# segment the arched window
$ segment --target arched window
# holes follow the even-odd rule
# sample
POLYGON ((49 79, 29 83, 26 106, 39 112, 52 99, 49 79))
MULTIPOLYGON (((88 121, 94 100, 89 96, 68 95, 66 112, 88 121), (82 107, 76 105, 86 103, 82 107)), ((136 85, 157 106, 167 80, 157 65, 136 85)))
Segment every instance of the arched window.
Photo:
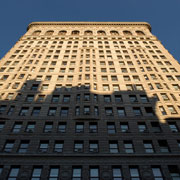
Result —
POLYGON ((98 35, 106 35, 105 31, 100 30, 100 31, 97 32, 98 35))
POLYGON ((44 34, 47 35, 53 35, 54 31, 50 31, 52 30, 48 31, 44 34))
POLYGON ((113 35, 119 35, 118 31, 110 31, 110 34, 113 35))
POLYGON ((84 34, 87 35, 93 35, 93 32, 88 30, 89 31, 85 31, 84 34))
POLYGON ((72 31, 72 35, 79 35, 81 33, 79 31, 75 30, 76 31, 72 31))
POLYGON ((142 36, 140 35, 145 35, 144 32, 140 31, 136 31, 137 35, 142 36))
POLYGON ((123 31, 123 32, 125 36, 129 36, 133 34, 129 31, 123 31))
POLYGON ((61 31, 59 31, 58 35, 66 35, 67 31, 63 30, 61 31))
POLYGON ((37 36, 38 35, 42 32, 39 30, 35 31, 31 34, 37 36))

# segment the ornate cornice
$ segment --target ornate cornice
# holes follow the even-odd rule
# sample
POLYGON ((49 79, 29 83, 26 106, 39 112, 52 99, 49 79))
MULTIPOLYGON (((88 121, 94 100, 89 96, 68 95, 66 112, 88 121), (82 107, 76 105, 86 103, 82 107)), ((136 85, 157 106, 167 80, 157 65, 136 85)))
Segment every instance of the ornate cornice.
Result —
POLYGON ((108 25, 123 26, 146 26, 151 32, 151 25, 149 23, 145 22, 33 22, 29 24, 27 28, 28 31, 31 27, 35 26, 39 26, 39 25, 43 26, 46 25, 44 26, 58 25, 56 26, 61 25, 77 25, 75 26, 80 25, 102 25, 106 26, 108 25))

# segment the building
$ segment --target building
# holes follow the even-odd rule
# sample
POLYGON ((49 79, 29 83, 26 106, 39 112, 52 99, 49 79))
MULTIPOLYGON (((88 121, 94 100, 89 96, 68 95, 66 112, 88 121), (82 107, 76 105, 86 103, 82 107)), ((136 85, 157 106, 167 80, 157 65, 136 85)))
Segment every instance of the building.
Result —
POLYGON ((0 180, 25 180, 29 179, 34 180, 58 180, 140 180, 176 180, 180 179, 180 65, 164 47, 158 39, 151 32, 151 26, 144 22, 33 22, 28 27, 27 31, 4 57, 0 62, 0 137, 0 180))

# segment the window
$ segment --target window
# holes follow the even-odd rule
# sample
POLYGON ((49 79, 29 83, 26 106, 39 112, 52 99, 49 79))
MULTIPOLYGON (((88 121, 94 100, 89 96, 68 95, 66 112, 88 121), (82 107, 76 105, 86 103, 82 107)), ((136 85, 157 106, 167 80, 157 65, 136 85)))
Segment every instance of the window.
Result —
POLYGON ((119 85, 113 85, 113 91, 120 91, 119 85))
POLYGON ((89 141, 89 152, 96 153, 98 152, 98 141, 89 141))
POLYGON ((169 127, 172 133, 173 132, 176 133, 174 132, 179 132, 176 122, 168 122, 169 127))
POLYGON ((70 95, 64 95, 63 100, 63 102, 67 102, 66 103, 70 102, 70 95))
POLYGON ((40 141, 39 148, 39 152, 47 152, 48 151, 49 141, 40 141))
POLYGON ((166 140, 160 140, 159 139, 158 144, 159 142, 160 152, 165 153, 171 152, 170 151, 166 140))
POLYGON ((0 114, 3 114, 5 111, 7 106, 5 105, 0 105, 0 114))
POLYGON ((5 125, 5 122, 0 122, 0 133, 2 131, 5 125))
POLYGON ((145 140, 144 142, 143 140, 144 148, 146 153, 154 153, 153 145, 151 140, 145 140))
POLYGON ((112 153, 118 153, 119 151, 118 145, 118 141, 109 141, 109 152, 112 153))
POLYGON ((84 115, 90 115, 90 107, 88 106, 84 106, 84 115))
POLYGON ((69 108, 67 107, 62 107, 61 109, 60 116, 63 117, 67 117, 68 116, 69 108))
POLYGON ((109 85, 103 85, 103 91, 109 91, 110 90, 109 85))
POLYGON ((123 76, 125 82, 126 81, 130 81, 130 77, 128 76, 123 76))
POLYGON ((34 95, 27 95, 26 100, 26 102, 32 102, 34 99, 34 95))
POLYGON ((137 116, 142 116, 142 113, 140 107, 133 107, 133 111, 136 117, 137 116))
POLYGON ((138 167, 130 167, 129 170, 130 170, 130 174, 131 180, 140 180, 140 176, 138 167))
POLYGON ((127 153, 134 153, 134 149, 132 141, 124 141, 124 146, 126 154, 127 153))
POLYGON ((48 180, 58 180, 59 178, 59 167, 51 167, 49 172, 49 176, 48 180))
POLYGON ((121 122, 120 125, 121 132, 125 133, 130 131, 129 130, 128 122, 121 122))
POLYGON ((83 141, 75 141, 74 144, 74 152, 83 152, 83 141))
POLYGON ((152 107, 144 107, 145 109, 146 115, 149 116, 153 116, 154 115, 154 111, 153 111, 152 107))
POLYGON ((84 131, 84 123, 76 123, 75 130, 76 133, 83 133, 84 131))
POLYGON ((67 132, 66 131, 66 122, 60 122, 58 125, 58 132, 63 133, 67 132))
POLYGON ((35 128, 35 122, 28 122, 27 126, 25 131, 31 133, 29 132, 34 132, 35 128))
POLYGON ((136 95, 129 95, 130 102, 134 103, 138 102, 136 95))
POLYGON ((173 180, 180 180, 180 172, 178 168, 178 166, 172 165, 170 166, 168 166, 169 172, 172 179, 173 180))
POLYGON ((116 132, 115 123, 113 122, 108 122, 107 124, 107 128, 108 134, 115 134, 116 132))
POLYGON ((117 109, 118 115, 119 117, 126 116, 126 113, 124 107, 118 107, 117 109))
POLYGON ((28 149, 29 145, 29 141, 28 140, 24 141, 26 140, 22 140, 19 147, 18 152, 19 153, 26 153, 28 149))
POLYGON ((97 106, 95 106, 94 109, 94 115, 97 116, 99 115, 99 110, 97 106))
POLYGON ((126 87, 128 91, 132 91, 133 90, 133 86, 131 85, 126 85, 126 87))
POLYGON ((12 130, 13 133, 17 133, 20 132, 22 126, 22 122, 15 122, 12 130))
POLYGON ((160 126, 158 122, 151 122, 152 129, 154 133, 160 133, 162 131, 160 126))
POLYGON ((75 109, 75 115, 78 116, 80 115, 80 107, 78 105, 75 109))
POLYGON ((159 106, 159 109, 162 114, 162 115, 166 115, 167 114, 163 106, 159 106))
POLYGON ((161 169, 158 167, 154 167, 153 165, 152 170, 154 176, 154 180, 163 180, 164 179, 162 175, 161 169))
POLYGON ((175 108, 173 107, 175 106, 167 106, 170 113, 173 114, 177 114, 177 112, 175 108))
POLYGON ((31 180, 40 180, 41 178, 42 167, 34 167, 33 170, 31 180))
POLYGON ((145 123, 146 122, 138 122, 138 126, 139 132, 143 133, 148 132, 147 127, 145 123))
POLYGON ((112 171, 113 180, 123 180, 121 169, 120 167, 114 167, 113 166, 112 171))
POLYGON ((13 149, 15 141, 13 140, 7 140, 4 147, 4 152, 11 152, 13 149))
POLYGON ((90 180, 99 180, 99 168, 97 167, 90 167, 90 180))
POLYGON ((142 103, 146 103, 149 102, 148 97, 145 95, 140 95, 140 98, 142 103))
POLYGON ((44 131, 45 133, 49 133, 52 132, 53 124, 53 122, 46 122, 44 127, 44 131))
POLYGON ((89 125, 89 132, 92 133, 97 133, 98 131, 98 127, 96 122, 90 122, 89 125))
POLYGON ((106 116, 113 116, 113 111, 112 107, 107 107, 106 106, 105 111, 106 116))
POLYGON ((38 89, 39 84, 33 84, 31 88, 31 90, 35 91, 39 90, 38 89))
POLYGON ((80 167, 73 167, 72 170, 72 180, 81 180, 82 178, 82 168, 80 167))
POLYGON ((122 96, 120 95, 115 95, 115 102, 118 103, 123 102, 122 96))
POLYGON ((84 101, 90 101, 90 94, 84 94, 84 101))
POLYGON ((57 95, 53 95, 52 98, 51 102, 54 103, 60 102, 59 101, 59 97, 61 96, 57 95))
POLYGON ((21 168, 17 167, 11 167, 7 180, 14 180, 18 179, 19 169, 21 168))
POLYGON ((41 107, 34 107, 32 111, 32 114, 30 115, 34 116, 38 116, 40 113, 41 107))
POLYGON ((37 101, 39 102, 43 102, 45 99, 45 95, 38 95, 37 101))
POLYGON ((41 90, 44 90, 42 91, 47 90, 48 90, 48 86, 50 85, 46 84, 43 84, 41 88, 41 90))
POLYGON ((27 116, 29 109, 29 107, 22 107, 19 114, 21 116, 27 116))
POLYGON ((62 141, 55 141, 54 148, 54 152, 59 153, 63 152, 64 142, 62 141))
POLYGON ((111 96, 109 95, 104 95, 104 102, 108 102, 107 103, 111 102, 111 96))

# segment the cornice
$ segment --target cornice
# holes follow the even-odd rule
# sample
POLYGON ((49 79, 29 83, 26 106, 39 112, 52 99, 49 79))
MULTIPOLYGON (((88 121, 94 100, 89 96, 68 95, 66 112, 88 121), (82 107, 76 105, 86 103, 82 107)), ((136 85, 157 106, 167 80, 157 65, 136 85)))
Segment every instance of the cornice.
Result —
POLYGON ((145 22, 33 22, 29 24, 27 28, 27 30, 28 30, 34 26, 39 26, 39 25, 43 26, 46 25, 44 26, 58 25, 56 26, 61 25, 102 25, 106 26, 110 25, 121 26, 146 26, 151 32, 151 25, 149 23, 145 22))

